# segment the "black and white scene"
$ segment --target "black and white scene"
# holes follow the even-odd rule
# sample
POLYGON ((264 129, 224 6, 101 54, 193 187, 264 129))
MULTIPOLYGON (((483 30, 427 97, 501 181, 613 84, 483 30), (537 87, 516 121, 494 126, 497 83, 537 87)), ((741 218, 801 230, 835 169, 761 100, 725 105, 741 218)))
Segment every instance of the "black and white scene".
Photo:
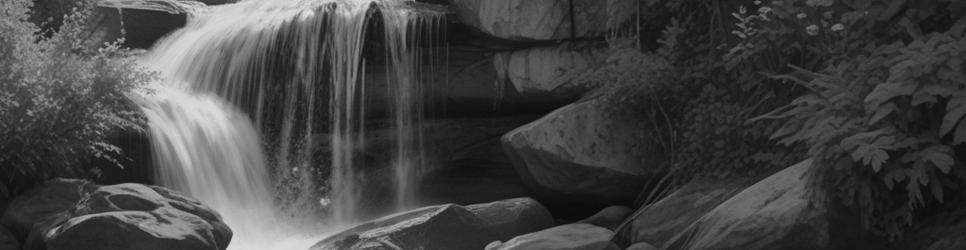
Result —
POLYGON ((0 250, 966 250, 966 0, 0 0, 0 250))

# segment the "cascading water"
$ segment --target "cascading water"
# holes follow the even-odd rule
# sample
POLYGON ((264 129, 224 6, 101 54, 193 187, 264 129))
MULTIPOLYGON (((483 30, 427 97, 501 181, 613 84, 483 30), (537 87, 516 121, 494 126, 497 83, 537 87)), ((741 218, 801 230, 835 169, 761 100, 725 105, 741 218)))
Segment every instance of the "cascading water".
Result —
POLYGON ((389 95, 393 101, 388 107, 394 118, 396 141, 393 152, 397 209, 413 206, 415 197, 414 181, 418 178, 419 167, 425 163, 421 135, 424 80, 420 76, 420 46, 433 28, 441 24, 441 15, 417 13, 405 6, 411 0, 290 0, 262 1, 253 0, 206 9, 192 15, 186 27, 161 40, 145 57, 143 64, 161 73, 163 81, 156 94, 147 96, 142 108, 148 117, 160 184, 185 192, 217 210, 235 232, 230 249, 279 249, 279 239, 289 238, 292 244, 284 247, 302 247, 311 237, 289 237, 301 232, 322 230, 289 226, 296 221, 305 221, 302 215, 281 212, 276 203, 297 204, 291 210, 312 210, 304 206, 319 206, 316 166, 326 162, 318 159, 319 133, 327 131, 330 143, 328 188, 331 225, 347 225, 357 221, 360 195, 358 170, 360 163, 354 161, 354 152, 363 147, 366 112, 363 50, 373 5, 380 7, 385 33, 389 95), (280 180, 293 181, 298 184, 279 185, 280 180))
MULTIPOLYGON (((440 26, 442 19, 437 15, 412 15, 406 12, 391 12, 383 12, 385 28, 386 57, 389 65, 387 75, 392 77, 388 78, 388 90, 393 98, 392 104, 394 108, 392 113, 396 144, 393 159, 396 195, 395 204, 397 208, 402 209, 414 206, 414 202, 417 198, 415 185, 421 175, 421 167, 427 164, 422 142, 423 134, 422 128, 425 103, 423 94, 428 91, 422 87, 433 87, 436 79, 429 79, 420 75, 418 66, 424 64, 435 65, 434 61, 426 64, 421 61, 422 55, 416 50, 424 46, 432 47, 433 28, 440 26), (419 34, 419 30, 423 32, 426 27, 430 28, 428 33, 419 34), (418 31, 414 35, 412 31, 418 31)), ((399 2, 380 2, 381 10, 390 10, 396 7, 391 5, 399 2)), ((430 60, 436 57, 431 55, 430 60)))
POLYGON ((219 212, 235 233, 229 249, 284 249, 288 247, 308 247, 314 240, 313 235, 303 233, 295 228, 278 226, 281 219, 272 204, 273 198, 270 192, 271 187, 259 136, 247 117, 216 97, 202 94, 191 94, 177 89, 159 87, 148 101, 142 102, 142 109, 150 123, 149 133, 158 166, 170 166, 156 171, 157 180, 160 184, 189 194, 193 197, 203 201, 219 212))

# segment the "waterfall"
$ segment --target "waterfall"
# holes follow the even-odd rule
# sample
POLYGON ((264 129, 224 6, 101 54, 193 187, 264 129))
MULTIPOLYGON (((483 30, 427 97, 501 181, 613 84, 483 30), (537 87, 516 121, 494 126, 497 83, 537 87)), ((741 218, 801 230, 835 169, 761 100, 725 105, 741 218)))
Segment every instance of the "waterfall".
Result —
MULTIPOLYGON (((266 231, 287 235, 305 231, 287 224, 302 221, 321 205, 329 205, 329 225, 347 225, 358 222, 361 196, 359 169, 363 163, 355 159, 358 151, 364 149, 367 111, 364 49, 373 14, 379 12, 383 21, 388 82, 384 83, 392 102, 388 104, 396 139, 393 149, 395 208, 400 209, 415 205, 415 184, 425 163, 421 130, 425 93, 431 87, 419 66, 427 62, 421 55, 421 46, 432 46, 429 38, 442 23, 440 13, 420 13, 408 7, 412 0, 284 0, 266 1, 250 0, 233 4, 211 7, 191 14, 187 25, 158 42, 144 57, 142 64, 160 73, 161 83, 154 95, 147 95, 142 108, 148 117, 160 184, 187 193, 218 211, 235 233, 231 249, 273 249, 281 238, 266 231), (329 143, 329 155, 320 154, 320 144, 329 143), (327 182, 320 182, 320 175, 329 175, 327 182)), ((306 240, 294 239, 296 245, 306 240)))
POLYGON ((287 247, 303 247, 311 245, 315 238, 289 228, 279 227, 280 218, 276 209, 271 205, 273 200, 265 160, 258 134, 247 117, 216 97, 202 94, 193 94, 178 90, 159 86, 148 100, 141 102, 142 109, 150 124, 149 132, 157 166, 170 166, 156 171, 157 182, 165 186, 187 193, 218 211, 235 234, 229 249, 283 249, 287 247), (265 239, 278 239, 271 241, 265 239))
MULTIPOLYGON (((436 66, 436 62, 425 62, 418 49, 425 46, 432 47, 433 36, 438 32, 433 29, 441 26, 442 18, 438 15, 413 15, 407 12, 391 12, 383 12, 385 30, 386 56, 389 66, 387 70, 389 91, 392 98, 392 111, 395 139, 396 143, 393 154, 393 165, 396 195, 395 204, 397 208, 410 208, 416 204, 412 203, 417 199, 415 183, 418 183, 423 169, 428 164, 424 151, 422 126, 424 117, 425 94, 432 91, 423 88, 436 86, 432 69, 428 75, 421 75, 418 66, 426 64, 436 66)), ((380 2, 381 10, 388 10, 399 8, 391 5, 400 2, 380 2)), ((434 60, 436 56, 430 55, 428 60, 434 60)))

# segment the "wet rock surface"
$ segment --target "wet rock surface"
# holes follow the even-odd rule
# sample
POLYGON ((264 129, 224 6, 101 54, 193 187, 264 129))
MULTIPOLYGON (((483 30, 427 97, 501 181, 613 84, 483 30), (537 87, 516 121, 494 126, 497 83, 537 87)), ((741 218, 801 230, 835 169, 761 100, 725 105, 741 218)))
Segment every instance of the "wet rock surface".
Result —
POLYGON ((564 225, 532 233, 519 236, 505 242, 494 242, 486 246, 485 250, 527 250, 534 249, 557 250, 598 250, 612 248, 613 243, 609 240, 613 236, 613 232, 608 229, 588 224, 579 223, 564 225))
POLYGON ((209 208, 192 199, 188 198, 164 188, 135 184, 121 184, 101 187, 95 190, 85 199, 64 214, 62 218, 51 224, 49 229, 41 235, 48 250, 65 249, 191 249, 226 249, 233 233, 221 220, 220 216, 209 208))
POLYGON ((234 0, 181 0, 173 2, 138 0, 105 0, 99 2, 95 13, 91 36, 105 42, 112 42, 120 38, 124 38, 123 45, 134 48, 147 49, 163 37, 187 24, 188 14, 192 9, 238 2, 234 0))
POLYGON ((495 234, 486 230, 485 223, 463 207, 451 204, 432 206, 386 216, 352 228, 323 240, 313 246, 311 250, 364 249, 472 249, 483 247, 486 243, 498 238, 495 234))
POLYGON ((466 208, 475 215, 483 220, 498 236, 500 240, 507 240, 515 236, 548 228, 554 226, 554 220, 550 215, 549 211, 536 201, 530 198, 516 198, 511 199, 482 204, 467 205, 466 208))
POLYGON ((544 99, 548 102, 559 102, 576 100, 595 87, 576 80, 595 66, 602 64, 606 56, 602 48, 592 43, 570 43, 560 45, 537 47, 498 53, 494 55, 494 65, 498 79, 501 83, 528 98, 544 99))
POLYGON ((155 42, 164 36, 187 24, 187 14, 183 12, 170 12, 146 9, 148 4, 133 0, 132 5, 119 8, 111 7, 98 7, 94 15, 95 20, 91 35, 99 41, 110 42, 123 38, 125 46, 144 49, 150 48, 155 42))
POLYGON ((538 120, 516 129, 503 136, 502 141, 504 147, 524 183, 541 198, 585 205, 600 205, 594 211, 605 206, 631 203, 649 178, 653 178, 661 174, 654 168, 659 159, 659 155, 645 137, 641 124, 633 120, 607 115, 599 100, 591 99, 566 106, 555 111, 538 120))
POLYGON ((670 249, 825 249, 830 246, 829 223, 829 211, 824 204, 812 201, 809 196, 810 192, 817 192, 810 183, 810 171, 814 168, 811 159, 792 166, 769 177, 736 194, 703 216, 671 240, 665 248, 670 249))
POLYGON ((499 240, 504 240, 517 234, 527 233, 552 226, 552 218, 543 206, 529 198, 518 198, 483 204, 470 205, 465 207, 453 204, 431 206, 394 214, 364 223, 324 239, 313 246, 311 250, 346 249, 423 249, 427 250, 440 249, 481 249, 488 243, 499 240))
POLYGON ((599 37, 608 29, 617 27, 631 16, 636 10, 637 6, 635 1, 623 0, 575 0, 570 2, 553 0, 451 0, 450 2, 455 8, 460 21, 478 29, 490 35, 504 39, 525 41, 532 40, 558 40, 574 38, 580 38, 599 37))
POLYGON ((623 227, 616 230, 617 234, 613 240, 625 246, 640 242, 644 242, 659 246, 664 244, 698 219, 743 189, 744 185, 727 181, 714 181, 698 180, 686 184, 654 203, 641 208, 628 218, 626 223, 623 227))
POLYGON ((631 208, 623 206, 610 206, 587 218, 578 221, 578 223, 582 223, 594 225, 606 228, 610 230, 615 230, 633 211, 631 208))
POLYGON ((55 179, 42 184, 19 196, 4 215, 4 226, 16 228, 12 241, 23 243, 23 249, 45 249, 49 250, 68 249, 76 250, 95 249, 103 250, 118 249, 225 249, 231 240, 232 232, 217 213, 196 201, 165 188, 138 184, 122 184, 100 187, 87 181, 66 179, 55 179))
POLYGON ((658 248, 648 243, 644 242, 639 242, 641 243, 636 243, 625 249, 626 250, 658 250, 658 248))

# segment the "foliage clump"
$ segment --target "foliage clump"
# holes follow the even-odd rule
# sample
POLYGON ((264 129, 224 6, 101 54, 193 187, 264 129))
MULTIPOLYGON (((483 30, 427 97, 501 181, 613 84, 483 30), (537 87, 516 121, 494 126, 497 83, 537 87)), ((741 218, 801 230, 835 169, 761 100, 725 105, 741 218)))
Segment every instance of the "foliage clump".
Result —
POLYGON ((141 119, 127 96, 153 77, 141 70, 116 43, 93 48, 86 35, 93 7, 82 0, 71 14, 66 16, 58 31, 45 32, 28 20, 32 4, 30 0, 5 0, 0 3, 0 139, 0 176, 10 191, 16 192, 30 183, 57 176, 76 177, 88 176, 94 167, 86 165, 92 156, 116 163, 120 150, 108 141, 111 130, 120 128, 140 129, 141 119))
POLYGON ((966 45, 962 39, 966 5, 960 2, 941 0, 911 2, 867 0, 859 1, 808 0, 804 1, 774 1, 759 8, 759 13, 774 13, 773 18, 745 18, 741 13, 734 15, 739 21, 739 29, 733 32, 742 39, 727 55, 738 58, 754 55, 752 48, 773 44, 805 48, 801 62, 785 65, 791 72, 772 75, 771 79, 796 83, 792 86, 803 89, 789 104, 752 121, 777 119, 770 136, 785 146, 804 146, 808 155, 816 158, 825 185, 832 195, 856 211, 866 227, 875 233, 896 238, 912 223, 918 209, 943 201, 944 194, 966 179, 954 148, 966 139, 966 129, 959 133, 964 137, 956 138, 957 128, 966 110, 957 110, 958 102, 966 102, 966 96, 958 95, 966 86, 961 63, 966 45))
POLYGON ((896 238, 912 223, 918 209, 944 201, 944 195, 966 180, 962 163, 953 149, 966 140, 966 130, 959 130, 966 108, 959 109, 960 102, 966 104, 966 95, 960 95, 966 85, 961 62, 966 57, 963 30, 966 26, 966 6, 961 2, 944 0, 910 1, 863 0, 859 1, 803 0, 799 1, 755 1, 756 15, 741 7, 733 15, 738 21, 732 33, 739 38, 725 56, 725 61, 753 63, 772 56, 760 57, 761 52, 791 49, 799 51, 788 55, 795 60, 777 66, 785 67, 787 72, 763 72, 770 77, 765 82, 792 82, 791 89, 800 89, 783 99, 790 103, 750 122, 757 125, 762 120, 779 120, 769 125, 771 137, 786 146, 803 146, 807 155, 817 159, 820 175, 831 196, 855 210, 866 227, 875 233, 896 238))
POLYGON ((914 211, 931 203, 944 201, 946 190, 952 189, 966 180, 966 172, 960 155, 955 154, 955 148, 966 141, 966 86, 966 67, 962 64, 966 56, 966 43, 961 30, 944 33, 934 33, 908 43, 899 42, 872 48, 871 55, 858 57, 832 66, 821 73, 804 72, 787 78, 811 90, 787 106, 763 117, 782 120, 782 127, 773 136, 783 144, 801 143, 808 146, 809 155, 815 156, 821 164, 830 168, 829 185, 838 189, 840 197, 858 209, 866 225, 876 232, 896 236, 903 231, 901 227, 912 224, 914 211))
MULTIPOLYGON (((944 201, 966 181, 962 160, 966 139, 966 75, 963 33, 966 28, 966 2, 947 0, 901 1, 879 0, 657 0, 644 2, 641 27, 666 26, 661 34, 641 35, 642 39, 659 36, 656 42, 639 41, 661 64, 660 71, 671 72, 659 80, 632 80, 638 91, 621 106, 640 105, 636 112, 657 118, 653 124, 668 124, 656 130, 669 160, 664 165, 681 182, 703 177, 722 178, 760 177, 812 156, 819 165, 817 176, 828 195, 854 210, 872 233, 896 238, 924 209, 944 201)), ((639 63, 635 66, 652 71, 656 65, 639 63)))

